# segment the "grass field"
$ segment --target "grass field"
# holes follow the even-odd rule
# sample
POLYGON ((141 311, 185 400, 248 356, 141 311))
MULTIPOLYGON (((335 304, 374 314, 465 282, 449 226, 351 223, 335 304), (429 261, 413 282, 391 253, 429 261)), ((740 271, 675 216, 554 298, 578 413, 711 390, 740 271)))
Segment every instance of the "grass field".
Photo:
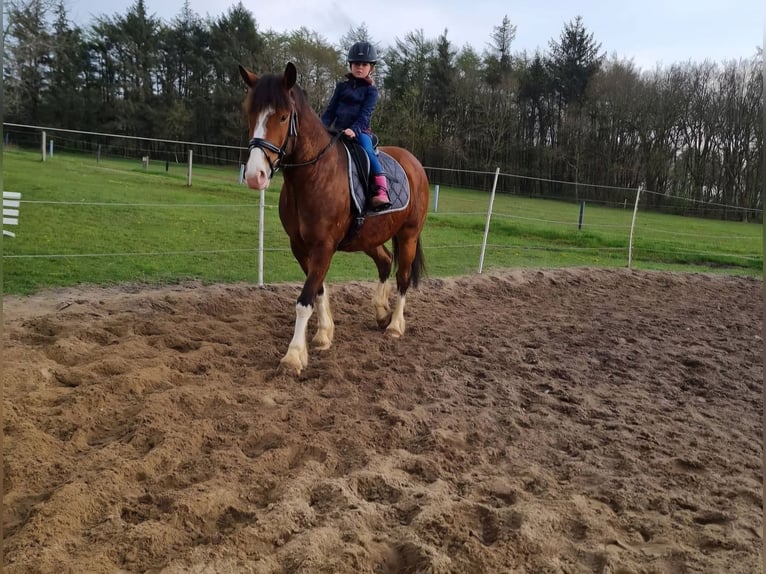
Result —
MULTIPOLYGON (((258 250, 259 194, 237 183, 239 167, 219 168, 195 167, 191 188, 186 186, 186 166, 156 164, 144 170, 139 161, 103 160, 97 163, 94 157, 59 154, 42 163, 38 153, 10 148, 4 151, 3 172, 5 190, 23 193, 19 225, 12 229, 18 236, 3 239, 3 289, 5 293, 30 293, 43 288, 87 283, 110 284, 126 282, 171 283, 193 278, 206 282, 258 281, 258 250)), ((575 266, 626 267, 632 210, 586 205, 583 229, 577 227, 579 205, 574 203, 500 195, 495 199, 483 269, 575 266)), ((640 269, 697 271, 760 275, 763 268, 763 225, 706 220, 639 211, 634 239, 633 266, 640 269)), ((440 187, 438 211, 430 213, 422 236, 429 277, 440 277, 472 274, 478 271, 489 200, 488 192, 440 187)), ((302 273, 292 257, 276 211, 280 181, 277 177, 265 196, 263 281, 267 283, 302 280, 302 273)), ((335 256, 328 280, 375 279, 374 264, 364 255, 340 253, 335 256)))

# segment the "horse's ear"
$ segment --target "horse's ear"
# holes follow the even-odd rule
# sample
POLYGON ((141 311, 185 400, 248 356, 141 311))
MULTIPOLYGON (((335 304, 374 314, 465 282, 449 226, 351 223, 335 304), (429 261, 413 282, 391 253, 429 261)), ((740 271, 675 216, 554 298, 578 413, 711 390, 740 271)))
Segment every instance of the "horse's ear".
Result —
POLYGON ((256 74, 248 70, 240 64, 239 66, 239 71, 241 76, 246 84, 251 87, 255 84, 258 78, 256 74))
POLYGON ((284 74, 283 80, 285 88, 289 90, 296 84, 297 78, 297 70, 295 66, 292 62, 288 62, 284 74))

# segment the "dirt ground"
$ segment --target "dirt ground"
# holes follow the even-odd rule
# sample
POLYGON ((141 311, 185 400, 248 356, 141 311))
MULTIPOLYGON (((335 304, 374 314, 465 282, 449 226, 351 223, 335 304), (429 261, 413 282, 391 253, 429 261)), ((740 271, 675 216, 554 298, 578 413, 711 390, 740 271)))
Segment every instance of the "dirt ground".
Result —
POLYGON ((6 573, 459 573, 752 573, 762 571, 763 282, 756 279, 612 270, 511 271, 451 280, 428 279, 408 296, 406 337, 392 341, 376 328, 371 304, 372 282, 330 285, 336 328, 333 348, 311 354, 308 368, 296 379, 275 370, 291 339, 298 286, 191 285, 157 288, 75 289, 4 299, 4 561, 6 573))

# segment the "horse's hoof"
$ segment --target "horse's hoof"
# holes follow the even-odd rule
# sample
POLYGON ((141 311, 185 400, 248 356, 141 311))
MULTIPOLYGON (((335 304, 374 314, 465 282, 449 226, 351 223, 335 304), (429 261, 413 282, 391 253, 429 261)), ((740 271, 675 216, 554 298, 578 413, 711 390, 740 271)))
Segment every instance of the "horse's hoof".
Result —
POLYGON ((388 313, 387 315, 380 317, 376 317, 377 324, 380 329, 385 329, 390 325, 392 317, 392 313, 388 313))
POLYGON ((281 374, 291 376, 296 376, 300 375, 302 368, 292 363, 288 362, 283 359, 280 363, 278 367, 278 373, 281 374))
POLYGON ((322 351, 329 350, 332 344, 332 342, 329 338, 325 337, 320 337, 316 336, 312 341, 312 345, 316 351, 322 351))
POLYGON ((390 328, 386 329, 386 334, 390 337, 394 339, 398 339, 402 337, 404 333, 402 333, 397 330, 390 328))
POLYGON ((303 368, 307 367, 308 360, 307 356, 304 358, 297 354, 297 353, 288 352, 281 360, 279 367, 279 372, 284 374, 299 375, 303 368))

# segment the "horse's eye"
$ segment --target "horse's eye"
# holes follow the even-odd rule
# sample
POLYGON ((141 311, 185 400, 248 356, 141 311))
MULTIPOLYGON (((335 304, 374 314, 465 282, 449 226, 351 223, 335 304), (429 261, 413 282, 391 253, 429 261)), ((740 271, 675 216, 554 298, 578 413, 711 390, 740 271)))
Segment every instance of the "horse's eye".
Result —
POLYGON ((287 114, 283 114, 280 118, 280 122, 283 123, 288 120, 288 116, 287 114))

